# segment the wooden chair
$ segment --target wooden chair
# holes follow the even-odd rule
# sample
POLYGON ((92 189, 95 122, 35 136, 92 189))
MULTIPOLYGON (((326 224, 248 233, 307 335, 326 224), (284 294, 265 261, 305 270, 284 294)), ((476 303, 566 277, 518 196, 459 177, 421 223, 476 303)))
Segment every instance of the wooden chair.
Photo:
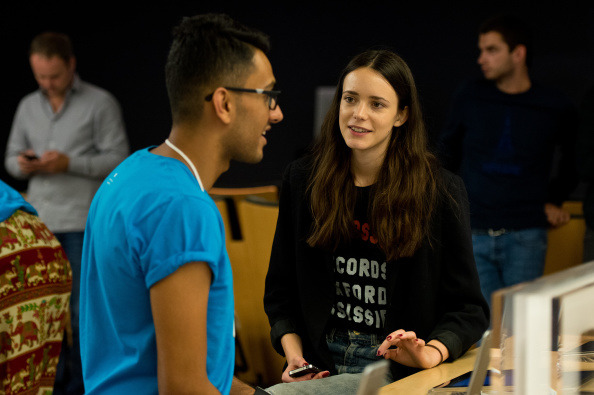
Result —
POLYGON ((563 208, 567 210, 571 215, 571 220, 566 224, 558 228, 549 229, 548 234, 548 245, 544 273, 545 275, 557 272, 579 264, 583 263, 583 243, 586 227, 583 215, 582 202, 576 201, 568 201, 563 204, 563 208))
MULTIPOLYGON (((231 225, 231 217, 227 201, 221 197, 214 196, 213 199, 221 215, 225 229, 225 238, 226 248, 231 262, 238 260, 238 257, 246 256, 245 251, 245 244, 243 240, 234 239, 232 236, 231 225)), ((238 374, 248 372, 250 367, 249 366, 245 354, 244 342, 241 334, 239 334, 237 309, 235 309, 236 331, 235 346, 236 344, 236 352, 235 373, 238 374)))
POLYGON ((270 337, 270 328, 263 307, 264 286, 278 214, 278 187, 249 189, 257 195, 244 194, 248 189, 223 190, 217 189, 209 191, 222 216, 226 231, 226 246, 233 270, 237 340, 238 351, 242 352, 243 358, 236 359, 236 375, 245 382, 266 387, 280 382, 284 360, 272 347, 270 337))
POLYGON ((236 188, 212 188, 208 191, 211 196, 226 197, 231 197, 235 199, 242 199, 248 196, 259 196, 268 200, 274 201, 278 201, 279 188, 275 185, 267 185, 263 186, 252 187, 236 188))
POLYGON ((283 367, 285 360, 273 349, 270 338, 270 327, 263 307, 264 287, 278 215, 278 203, 267 200, 261 197, 249 196, 239 201, 237 213, 243 237, 244 249, 244 256, 231 258, 234 276, 234 285, 236 309, 239 326, 238 330, 241 334, 248 367, 246 375, 237 375, 246 381, 263 386, 269 386, 280 382, 283 367))
POLYGON ((234 229, 239 227, 235 203, 223 197, 217 196, 213 196, 213 199, 221 215, 225 229, 226 239, 226 246, 231 262, 233 257, 242 257, 245 253, 244 246, 245 244, 240 231, 234 229))
POLYGON ((209 193, 215 201, 223 200, 228 214, 228 223, 225 225, 233 240, 242 240, 241 229, 238 222, 237 213, 237 207, 239 202, 249 196, 256 196, 274 202, 278 202, 279 192, 279 188, 275 185, 267 185, 263 186, 238 188, 210 188, 209 193))

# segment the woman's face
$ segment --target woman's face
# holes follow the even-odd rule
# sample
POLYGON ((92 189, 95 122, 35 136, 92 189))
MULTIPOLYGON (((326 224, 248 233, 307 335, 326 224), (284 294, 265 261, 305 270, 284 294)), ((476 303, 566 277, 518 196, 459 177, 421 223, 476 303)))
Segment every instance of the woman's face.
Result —
POLYGON ((399 127, 406 121, 408 109, 398 110, 398 98, 395 91, 387 80, 379 73, 368 67, 363 67, 353 71, 346 76, 343 82, 343 89, 339 114, 339 125, 342 136, 347 146, 355 152, 381 156, 385 155, 394 126, 399 127))

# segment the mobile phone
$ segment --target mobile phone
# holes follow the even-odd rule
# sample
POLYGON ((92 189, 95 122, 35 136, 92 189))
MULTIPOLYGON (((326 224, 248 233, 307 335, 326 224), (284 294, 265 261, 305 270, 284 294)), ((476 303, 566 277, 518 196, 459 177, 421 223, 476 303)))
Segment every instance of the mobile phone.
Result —
POLYGON ((308 364, 308 365, 292 370, 289 372, 289 376, 293 378, 300 377, 306 374, 313 373, 319 373, 321 370, 313 365, 312 364, 308 364))
POLYGON ((33 160, 38 159, 38 156, 37 155, 23 154, 24 157, 28 160, 33 160))

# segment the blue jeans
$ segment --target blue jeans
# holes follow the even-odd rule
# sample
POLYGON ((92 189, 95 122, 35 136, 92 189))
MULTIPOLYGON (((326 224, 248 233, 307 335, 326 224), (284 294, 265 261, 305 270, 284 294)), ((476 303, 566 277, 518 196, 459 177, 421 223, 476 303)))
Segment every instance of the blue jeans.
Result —
POLYGON ((56 379, 54 385, 54 395, 59 395, 63 394, 74 395, 84 394, 79 338, 79 304, 82 249, 84 237, 84 232, 65 232, 63 233, 54 233, 65 251, 71 266, 72 272, 72 288, 70 302, 71 324, 72 328, 73 342, 72 346, 69 345, 66 334, 62 343, 62 347, 58 364, 56 371, 56 379))
POLYGON ((335 367, 339 374, 346 373, 361 373, 366 366, 373 362, 380 360, 382 358, 377 356, 377 351, 384 339, 374 334, 367 334, 356 331, 347 330, 338 330, 334 329, 327 333, 326 339, 329 349, 332 354, 335 363, 335 367))
POLYGON ((534 280, 543 275, 547 246, 547 232, 545 228, 531 228, 522 230, 494 230, 485 231, 473 230, 472 236, 474 255, 483 294, 489 304, 491 304, 491 294, 496 290, 523 282, 534 280))
MULTIPOLYGON (((266 391, 274 395, 287 395, 308 394, 325 395, 336 394, 343 395, 356 393, 359 385, 364 367, 371 363, 383 359, 375 354, 384 339, 375 335, 353 331, 331 330, 325 337, 339 374, 322 379, 280 384, 267 388, 266 391)), ((389 373, 384 385, 393 381, 389 373)))

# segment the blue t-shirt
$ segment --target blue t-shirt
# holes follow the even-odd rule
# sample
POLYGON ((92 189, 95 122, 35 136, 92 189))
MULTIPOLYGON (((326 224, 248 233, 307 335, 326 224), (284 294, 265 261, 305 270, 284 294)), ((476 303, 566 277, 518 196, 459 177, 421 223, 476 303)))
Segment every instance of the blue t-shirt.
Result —
POLYGON ((235 355, 233 334, 234 312, 232 273, 225 245, 224 225, 216 206, 207 193, 201 190, 195 177, 185 164, 177 160, 152 154, 148 148, 136 152, 119 165, 104 181, 93 200, 87 221, 82 262, 80 309, 80 336, 84 383, 87 394, 157 393, 157 354, 155 332, 150 303, 150 287, 188 262, 205 262, 210 266, 213 276, 209 294, 207 317, 207 372, 209 381, 224 394, 229 393, 233 374, 235 355))

